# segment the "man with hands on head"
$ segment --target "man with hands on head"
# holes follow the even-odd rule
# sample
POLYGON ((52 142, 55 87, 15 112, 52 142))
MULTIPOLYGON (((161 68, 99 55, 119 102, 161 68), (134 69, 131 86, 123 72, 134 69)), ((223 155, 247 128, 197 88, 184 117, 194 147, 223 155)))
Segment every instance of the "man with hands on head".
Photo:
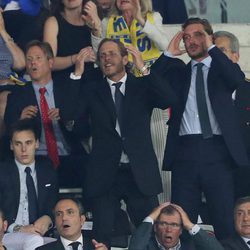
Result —
POLYGON ((149 216, 145 218, 141 225, 140 225, 132 236, 129 247, 129 250, 159 250, 163 249, 166 250, 170 249, 179 250, 194 250, 198 249, 203 250, 223 250, 222 246, 219 243, 214 236, 203 230, 196 224, 192 223, 184 210, 178 205, 167 202, 162 204, 152 211, 152 212, 149 216), (187 241, 180 240, 180 236, 183 230, 188 230, 191 236, 191 240, 187 241))
POLYGON ((190 18, 182 25, 182 31, 177 33, 170 43, 167 50, 155 63, 151 68, 165 75, 172 85, 179 100, 179 104, 172 107, 171 117, 168 123, 169 127, 165 153, 163 169, 172 171, 172 201, 183 207, 192 221, 197 221, 201 202, 201 193, 205 194, 211 224, 214 226, 216 237, 225 238, 233 234, 234 230, 233 223, 233 215, 234 193, 233 169, 235 165, 244 166, 249 165, 245 148, 240 133, 235 110, 232 100, 232 93, 244 80, 244 75, 237 64, 232 62, 223 52, 212 43, 213 33, 212 28, 207 20, 198 18, 190 18), (186 52, 192 60, 186 65, 181 59, 173 58, 186 52), (179 46, 183 39, 185 51, 179 46))
MULTIPOLYGON (((114 225, 116 208, 120 206, 121 198, 127 203, 127 210, 134 225, 138 226, 145 217, 154 207, 158 206, 157 194, 163 191, 156 158, 152 144, 150 130, 150 120, 153 108, 157 107, 163 109, 175 103, 175 96, 169 85, 160 78, 152 71, 148 75, 138 78, 126 72, 126 66, 128 62, 128 52, 132 54, 138 68, 143 67, 144 63, 139 52, 133 46, 125 48, 120 41, 105 39, 100 43, 97 55, 101 70, 104 76, 100 81, 92 82, 86 85, 79 106, 80 116, 89 118, 92 133, 93 145, 86 171, 84 183, 84 195, 88 200, 93 213, 94 233, 96 239, 110 246, 110 242, 114 225)), ((148 73, 144 70, 143 74, 148 73)))

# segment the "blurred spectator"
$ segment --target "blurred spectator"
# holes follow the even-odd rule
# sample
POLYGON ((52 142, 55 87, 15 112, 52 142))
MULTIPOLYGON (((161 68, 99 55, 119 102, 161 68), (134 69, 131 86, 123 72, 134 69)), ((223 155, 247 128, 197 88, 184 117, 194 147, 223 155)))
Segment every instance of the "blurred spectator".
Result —
POLYGON ((7 32, 11 35, 17 44, 24 50, 27 43, 31 40, 36 39, 40 40, 42 37, 42 28, 44 21, 45 17, 43 16, 48 16, 48 10, 42 7, 41 0, 3 0, 2 3, 4 10, 3 16, 5 21, 6 27, 7 32))
POLYGON ((153 0, 153 9, 160 12, 163 18, 163 23, 166 24, 175 24, 184 23, 188 16, 187 15, 186 7, 185 5, 185 1, 183 0, 153 0))
POLYGON ((7 32, 5 28, 5 24, 2 15, 2 10, 0 7, 0 66, 0 121, 0 138, 4 131, 4 125, 3 120, 6 104, 8 94, 12 87, 15 83, 10 79, 9 74, 14 70, 18 70, 16 71, 22 70, 25 66, 25 61, 23 52, 15 43, 13 39, 7 32))
POLYGON ((5 215, 2 208, 0 208, 0 250, 6 250, 6 248, 3 243, 2 240, 3 242, 4 233, 6 232, 8 225, 8 223, 6 219, 5 220, 5 215))
POLYGON ((112 5, 112 2, 115 0, 95 0, 98 8, 98 13, 100 18, 103 19, 103 18, 108 16, 110 10, 112 5))
POLYGON ((84 61, 87 62, 85 66, 85 77, 92 68, 93 70, 93 63, 95 60, 95 56, 92 47, 97 50, 97 38, 101 36, 101 22, 98 17, 96 5, 92 1, 88 1, 85 5, 86 0, 78 0, 74 1, 66 0, 53 0, 51 6, 51 10, 54 16, 48 18, 44 27, 44 41, 48 42, 52 47, 55 58, 53 69, 54 70, 53 75, 54 79, 60 81, 65 81, 69 77, 70 73, 74 71, 74 66, 78 58, 83 55, 84 61))

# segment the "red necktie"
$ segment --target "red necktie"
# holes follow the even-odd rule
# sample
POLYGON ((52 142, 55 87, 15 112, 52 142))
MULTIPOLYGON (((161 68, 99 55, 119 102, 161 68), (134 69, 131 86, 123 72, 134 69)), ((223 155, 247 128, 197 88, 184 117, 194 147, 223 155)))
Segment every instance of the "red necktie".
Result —
POLYGON ((45 137, 47 148, 48 153, 49 157, 52 161, 55 168, 58 167, 59 163, 58 149, 57 148, 56 140, 52 123, 51 119, 48 116, 48 110, 49 110, 47 102, 45 97, 46 89, 45 87, 39 89, 40 95, 40 105, 42 117, 42 120, 44 128, 45 133, 45 137))

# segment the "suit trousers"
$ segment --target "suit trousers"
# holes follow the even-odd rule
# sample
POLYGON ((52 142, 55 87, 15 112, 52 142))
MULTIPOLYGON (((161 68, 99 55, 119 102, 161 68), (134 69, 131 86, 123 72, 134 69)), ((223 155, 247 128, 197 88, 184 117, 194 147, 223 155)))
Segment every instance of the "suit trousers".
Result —
POLYGON ((115 182, 110 190, 102 195, 98 197, 91 198, 90 202, 93 215, 93 225, 94 237, 100 242, 104 242, 109 247, 112 236, 114 227, 115 213, 119 210, 120 206, 120 202, 122 199, 126 203, 127 211, 129 215, 131 221, 136 227, 140 225, 142 221, 153 209, 159 205, 157 195, 147 196, 142 193, 138 188, 135 181, 129 164, 126 164, 119 168, 115 182))
POLYGON ((209 219, 214 228, 216 236, 220 239, 233 235, 234 229, 233 215, 234 199, 234 190, 233 171, 234 163, 224 142, 223 137, 214 135, 212 138, 207 139, 203 139, 202 135, 188 135, 180 137, 180 148, 172 169, 172 202, 182 206, 189 216, 192 222, 196 224, 201 206, 201 194, 204 193, 208 210, 209 219))

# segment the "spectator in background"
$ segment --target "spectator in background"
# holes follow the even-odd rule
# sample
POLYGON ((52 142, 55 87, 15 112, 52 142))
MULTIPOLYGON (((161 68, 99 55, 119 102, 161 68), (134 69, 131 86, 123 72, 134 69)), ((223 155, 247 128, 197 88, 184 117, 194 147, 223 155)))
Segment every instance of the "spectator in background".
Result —
POLYGON ((151 214, 147 217, 146 217, 142 223, 136 230, 133 234, 129 246, 128 250, 169 250, 173 249, 194 250, 198 249, 207 250, 223 250, 223 248, 213 235, 209 233, 202 230, 197 224, 193 224, 190 220, 185 211, 180 207, 174 204, 168 202, 162 204, 153 210, 151 214), (188 230, 191 236, 191 240, 187 241, 180 239, 183 230, 188 230))
POLYGON ((42 0, 2 0, 2 5, 4 9, 3 17, 4 17, 7 32, 12 36, 15 41, 20 47, 24 51, 27 43, 31 40, 38 39, 39 41, 42 37, 43 16, 44 14, 48 15, 48 11, 44 11, 42 7, 42 0))
MULTIPOLYGON (((233 94, 234 103, 235 105, 241 132, 247 151, 248 156, 250 160, 250 82, 247 78, 238 87, 233 94)), ((233 34, 227 31, 218 31, 214 33, 214 40, 215 44, 222 52, 226 54, 231 61, 235 63, 238 63, 240 56, 239 45, 239 41, 237 37, 233 34)), ((235 195, 236 199, 241 197, 250 195, 250 185, 249 181, 250 175, 250 166, 246 168, 239 168, 235 170, 235 195)))
POLYGON ((184 0, 153 0, 153 7, 155 10, 160 12, 163 18, 163 23, 166 24, 180 24, 185 22, 185 21, 188 17, 186 8, 184 0))
POLYGON ((95 0, 99 11, 98 12, 100 18, 103 19, 103 18, 108 16, 110 9, 111 11, 112 2, 115 0, 95 0))
POLYGON ((250 232, 250 196, 246 196, 248 197, 243 197, 238 199, 236 202, 234 212, 234 221, 236 233, 234 237, 229 238, 222 241, 222 244, 225 250, 249 250, 250 232))
POLYGON ((0 7, 0 139, 4 132, 4 125, 3 120, 7 99, 9 92, 12 88, 15 83, 10 79, 9 74, 14 70, 18 71, 24 69, 25 65, 25 60, 23 51, 17 46, 13 39, 8 33, 5 28, 4 20, 2 14, 2 10, 0 7))
POLYGON ((53 16, 49 17, 46 22, 44 28, 44 41, 49 43, 52 47, 55 58, 53 69, 53 77, 54 79, 62 82, 69 78, 70 73, 74 71, 74 66, 78 58, 82 57, 86 63, 85 68, 85 76, 93 70, 93 63, 95 60, 95 56, 92 47, 97 51, 98 37, 101 37, 101 22, 98 16, 96 6, 92 1, 80 0, 73 1, 67 0, 53 0, 51 4, 51 9, 53 16))

